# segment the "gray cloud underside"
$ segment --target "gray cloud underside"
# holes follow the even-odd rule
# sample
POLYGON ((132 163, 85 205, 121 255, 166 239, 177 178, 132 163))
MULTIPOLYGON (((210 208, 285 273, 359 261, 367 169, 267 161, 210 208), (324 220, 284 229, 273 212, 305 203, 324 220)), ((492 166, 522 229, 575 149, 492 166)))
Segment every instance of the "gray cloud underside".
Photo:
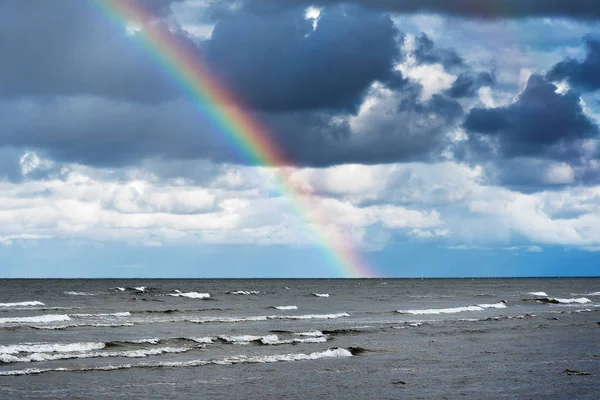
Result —
POLYGON ((529 80, 525 89, 517 101, 509 106, 489 109, 477 108, 471 110, 466 119, 464 125, 466 129, 481 137, 490 140, 492 145, 498 143, 501 153, 507 157, 541 155, 548 155, 555 158, 573 158, 579 155, 573 147, 578 141, 593 138, 598 134, 598 128, 584 113, 579 100, 579 95, 571 91, 561 94, 556 91, 557 87, 539 75, 532 75, 529 80))
MULTIPOLYGON (((429 12, 468 18, 488 19, 505 18, 550 17, 565 17, 583 20, 594 20, 600 18, 600 3, 595 0, 451 0, 404 0, 400 1, 388 0, 346 0, 346 3, 360 5, 390 12, 410 14, 420 12, 429 12)), ((297 5, 326 5, 340 3, 335 0, 288 0, 284 2, 273 0, 247 0, 243 3, 246 7, 264 11, 272 11, 277 9, 291 7, 297 5)))
POLYGON ((553 66, 546 76, 552 80, 561 80, 565 79, 572 85, 584 91, 591 91, 600 89, 600 38, 589 36, 584 37, 584 43, 587 51, 586 56, 582 61, 571 58, 562 61, 553 66))

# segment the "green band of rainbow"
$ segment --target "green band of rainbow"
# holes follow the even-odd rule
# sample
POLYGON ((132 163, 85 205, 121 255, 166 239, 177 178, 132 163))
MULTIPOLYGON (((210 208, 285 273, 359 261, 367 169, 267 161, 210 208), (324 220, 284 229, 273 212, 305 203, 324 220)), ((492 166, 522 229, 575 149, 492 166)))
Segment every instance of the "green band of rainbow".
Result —
POLYGON ((341 229, 331 222, 326 213, 313 197, 302 192, 289 182, 289 174, 284 166, 291 164, 283 155, 267 134, 267 130, 253 117, 239 106, 240 102, 212 75, 197 56, 179 43, 174 35, 161 24, 156 23, 155 18, 142 8, 136 0, 95 0, 106 15, 117 23, 125 26, 132 22, 139 25, 142 29, 133 37, 141 43, 167 73, 185 90, 202 113, 209 118, 234 147, 252 162, 258 165, 280 167, 275 169, 275 182, 281 194, 290 199, 296 212, 306 223, 325 256, 334 268, 337 276, 348 277, 369 277, 376 276, 362 256, 345 236, 341 229))

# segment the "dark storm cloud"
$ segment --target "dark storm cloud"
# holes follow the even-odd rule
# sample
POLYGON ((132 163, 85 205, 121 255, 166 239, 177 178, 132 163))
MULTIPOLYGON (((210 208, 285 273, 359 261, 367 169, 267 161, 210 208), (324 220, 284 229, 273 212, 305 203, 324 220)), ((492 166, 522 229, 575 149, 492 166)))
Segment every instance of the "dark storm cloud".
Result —
POLYGON ((389 79, 392 75, 392 64, 399 56, 396 41, 399 34, 389 16, 355 7, 332 7, 322 12, 317 29, 313 31, 312 21, 304 19, 304 9, 296 8, 275 14, 263 14, 242 11, 218 23, 205 47, 206 60, 223 80, 229 84, 245 105, 262 110, 296 110, 330 108, 353 110, 361 102, 363 93, 373 81, 389 79))
POLYGON ((577 156, 579 143, 583 140, 591 138, 598 133, 598 128, 584 113, 577 93, 571 91, 561 94, 556 92, 557 87, 539 75, 531 75, 526 88, 517 101, 509 106, 488 109, 476 108, 471 110, 464 123, 465 128, 473 134, 471 145, 475 147, 495 149, 506 157, 542 155, 557 159, 573 158, 577 156))
MULTIPOLYGON (((600 3, 596 0, 397 0, 345 0, 346 3, 355 4, 391 12, 410 14, 411 13, 428 12, 468 18, 488 19, 507 18, 550 17, 565 17, 583 20, 594 20, 600 18, 600 3)), ((339 3, 339 0, 289 0, 285 1, 263 0, 246 0, 246 7, 267 10, 301 4, 306 6, 311 5, 320 6, 339 3)))
POLYGON ((431 39, 423 32, 419 37, 416 38, 416 47, 414 53, 417 62, 424 64, 442 64, 446 69, 450 69, 464 65, 464 61, 455 50, 436 47, 431 39))
MULTIPOLYGON (((356 7, 332 7, 322 13, 317 30, 313 32, 312 21, 305 20, 303 8, 292 8, 277 14, 256 14, 251 12, 219 13, 224 7, 217 4, 205 12, 223 17, 216 25, 211 39, 197 45, 181 29, 173 33, 181 44, 204 61, 236 94, 246 107, 265 110, 295 110, 321 108, 336 108, 353 109, 360 103, 364 90, 375 80, 385 80, 392 76, 392 64, 399 56, 396 41, 400 36, 389 16, 356 7)), ((0 51, 4 54, 0 69, 0 97, 8 98, 28 96, 89 95, 140 102, 158 102, 177 99, 183 92, 160 67, 158 63, 136 39, 126 37, 124 27, 114 23, 90 2, 75 0, 36 3, 12 1, 4 5, 0 23, 0 51)), ((170 3, 154 1, 141 2, 157 15, 166 15, 170 3)))
POLYGON ((584 41, 586 49, 586 57, 581 61, 570 58, 560 62, 553 66, 547 75, 548 79, 555 81, 566 79, 571 85, 585 91, 591 91, 600 89, 600 37, 585 36, 584 41))
POLYGON ((476 95, 478 90, 482 87, 488 86, 490 87, 496 85, 496 79, 494 73, 486 72, 479 72, 477 73, 470 71, 460 73, 450 89, 447 90, 447 94, 452 98, 457 98, 472 97, 476 95))
MULTIPOLYGON (((182 101, 158 105, 125 103, 93 97, 69 97, 40 102, 34 101, 0 102, 0 119, 4 124, 4 131, 0 138, 0 147, 9 146, 19 149, 32 149, 58 162, 75 162, 90 166, 115 167, 138 164, 145 159, 181 160, 206 159, 214 162, 249 163, 236 144, 228 141, 221 130, 197 111, 193 104, 182 101)), ((377 163, 434 159, 445 148, 447 129, 458 124, 462 115, 462 109, 458 103, 439 95, 426 102, 419 101, 420 87, 414 84, 406 84, 401 93, 397 93, 385 106, 388 111, 383 115, 363 116, 359 129, 351 130, 347 114, 330 111, 295 111, 272 113, 261 112, 255 115, 267 128, 265 134, 280 148, 290 162, 297 165, 323 166, 352 162, 372 164, 377 163)))
MULTIPOLYGON (((0 18, 0 97, 9 98, 13 97, 71 95, 88 94, 134 101, 151 102, 180 97, 180 90, 164 74, 145 48, 134 40, 126 38, 124 27, 112 22, 93 2, 74 0, 32 2, 7 0, 3 3, 0 18)), ((149 2, 155 12, 164 11, 164 6, 157 2, 149 2)), ((182 36, 183 45, 192 47, 193 43, 182 36)))

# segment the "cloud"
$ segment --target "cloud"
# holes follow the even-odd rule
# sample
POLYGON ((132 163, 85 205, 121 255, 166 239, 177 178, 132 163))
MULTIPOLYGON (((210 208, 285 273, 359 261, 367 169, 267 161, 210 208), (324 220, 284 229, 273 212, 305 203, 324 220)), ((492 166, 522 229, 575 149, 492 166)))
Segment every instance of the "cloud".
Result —
POLYGON ((470 141, 472 146, 490 154, 496 153, 508 158, 519 156, 536 156, 555 159, 573 159, 581 156, 585 140, 593 138, 598 132, 598 128, 584 113, 578 95, 572 91, 557 93, 557 87, 540 76, 534 74, 529 78, 526 88, 515 102, 505 107, 489 108, 474 108, 467 115, 464 126, 473 135, 470 141))
MULTIPOLYGON (((379 0, 348 0, 348 2, 391 12, 411 14, 412 13, 428 12, 468 18, 485 19, 508 18, 547 17, 564 17, 585 20, 592 20, 600 18, 600 5, 593 0, 550 1, 530 0, 457 0, 453 1, 443 0, 405 0, 401 1, 379 0)), ((325 5, 338 2, 335 0, 290 0, 283 3, 285 7, 291 4, 320 5, 325 5)), ((269 0, 253 0, 246 3, 255 8, 270 9, 274 8, 273 2, 269 0)))
MULTIPOLYGON (((34 4, 27 2, 9 0, 4 6, 3 19, 11 22, 0 24, 1 37, 0 47, 5 55, 0 66, 0 97, 7 98, 39 96, 44 98, 63 95, 92 95, 148 103, 175 99, 181 96, 181 91, 173 81, 167 78, 150 52, 132 38, 127 38, 125 28, 113 21, 91 2, 72 0, 34 4)), ((181 44, 191 51, 196 51, 196 47, 191 40, 175 31, 181 44)), ((166 3, 152 1, 144 4, 154 5, 152 12, 164 11, 166 3)))
POLYGON ((493 87, 496 83, 496 79, 494 74, 489 72, 480 72, 476 73, 471 71, 460 73, 453 83, 451 88, 447 90, 448 97, 455 98, 473 97, 479 94, 479 89, 486 87, 493 87))
MULTIPOLYGON (((17 239, 49 238, 123 242, 155 246, 160 244, 201 243, 229 244, 236 243, 305 245, 313 243, 307 227, 285 198, 273 195, 276 188, 265 173, 273 172, 259 167, 231 167, 234 173, 249 181, 259 180, 264 183, 248 188, 243 185, 231 185, 228 168, 222 169, 203 185, 175 180, 166 182, 135 168, 128 169, 123 175, 130 176, 129 180, 120 180, 109 171, 70 164, 63 166, 63 176, 40 181, 26 180, 19 184, 0 182, 0 239, 8 244, 17 239)), ((313 194, 306 212, 317 217, 323 212, 327 213, 329 224, 316 229, 334 230, 338 227, 346 232, 357 245, 367 248, 381 247, 391 231, 437 227, 444 225, 440 214, 432 208, 415 209, 386 203, 362 205, 342 197, 336 198, 313 194)), ((300 177, 305 173, 298 169, 300 177)))
POLYGON ((317 28, 313 30, 313 20, 306 19, 304 9, 294 8, 275 14, 263 14, 241 11, 217 23, 210 39, 204 45, 204 56, 206 61, 221 79, 229 85, 244 105, 257 109, 269 111, 319 109, 324 108, 354 110, 360 104, 363 94, 374 81, 383 81, 391 77, 393 63, 399 56, 396 43, 399 34, 389 16, 360 8, 335 6, 321 11, 317 28))
POLYGON ((554 65, 547 74, 547 78, 552 81, 566 80, 571 85, 583 91, 592 91, 600 89, 600 38, 591 36, 585 36, 584 41, 586 49, 586 56, 582 61, 572 58, 568 58, 554 65))
POLYGON ((450 69, 454 67, 463 66, 465 62, 455 50, 436 47, 431 39, 423 32, 415 41, 414 58, 415 56, 417 62, 421 64, 441 64, 446 69, 450 69))

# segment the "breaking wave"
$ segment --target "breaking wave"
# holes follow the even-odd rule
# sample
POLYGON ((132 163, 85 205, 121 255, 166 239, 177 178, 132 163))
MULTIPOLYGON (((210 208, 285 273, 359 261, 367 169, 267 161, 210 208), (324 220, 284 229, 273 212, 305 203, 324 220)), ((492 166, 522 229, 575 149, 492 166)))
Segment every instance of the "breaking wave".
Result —
POLYGON ((403 314, 421 315, 442 314, 449 314, 465 312, 474 311, 482 311, 488 308, 506 308, 506 305, 504 301, 499 302, 491 304, 483 304, 461 307, 448 308, 434 309, 410 310, 397 310, 396 312, 403 314))
POLYGON ((291 361, 295 361, 316 360, 326 358, 350 357, 354 356, 351 350, 343 348, 331 348, 324 351, 309 353, 297 353, 279 354, 256 356, 249 356, 241 355, 217 359, 210 359, 206 360, 202 359, 179 362, 162 362, 131 364, 126 364, 90 367, 52 368, 31 368, 19 370, 0 371, 0 376, 13 376, 39 374, 50 372, 73 372, 96 371, 107 371, 128 369, 135 368, 172 368, 195 367, 210 365, 228 365, 258 363, 273 363, 291 361))
POLYGON ((276 306, 272 308, 274 308, 280 310, 297 310, 298 308, 298 306, 293 305, 291 306, 276 306))
POLYGON ((95 296, 95 294, 83 292, 71 291, 65 291, 64 294, 76 296, 95 296))
POLYGON ((205 293, 191 292, 183 293, 179 290, 175 290, 175 293, 171 293, 167 295, 174 297, 183 297, 195 299, 206 299, 210 298, 210 294, 209 293, 205 293))
POLYGON ((54 314, 49 314, 47 315, 36 316, 28 317, 18 317, 4 318, 0 318, 0 324, 18 324, 41 323, 51 322, 68 321, 72 319, 68 315, 54 314))
POLYGON ((239 317, 210 317, 187 319, 186 321, 194 323, 231 323, 240 322, 261 321, 281 319, 294 320, 319 319, 333 319, 345 317, 349 317, 350 315, 344 312, 345 313, 327 314, 292 315, 275 315, 261 316, 239 317))
POLYGON ((39 301, 25 301, 25 302, 5 303, 0 303, 0 308, 21 307, 41 306, 45 306, 45 304, 39 301))
POLYGON ((227 292, 227 294, 240 295, 257 295, 261 293, 258 291, 246 291, 240 290, 238 291, 231 291, 227 292))

